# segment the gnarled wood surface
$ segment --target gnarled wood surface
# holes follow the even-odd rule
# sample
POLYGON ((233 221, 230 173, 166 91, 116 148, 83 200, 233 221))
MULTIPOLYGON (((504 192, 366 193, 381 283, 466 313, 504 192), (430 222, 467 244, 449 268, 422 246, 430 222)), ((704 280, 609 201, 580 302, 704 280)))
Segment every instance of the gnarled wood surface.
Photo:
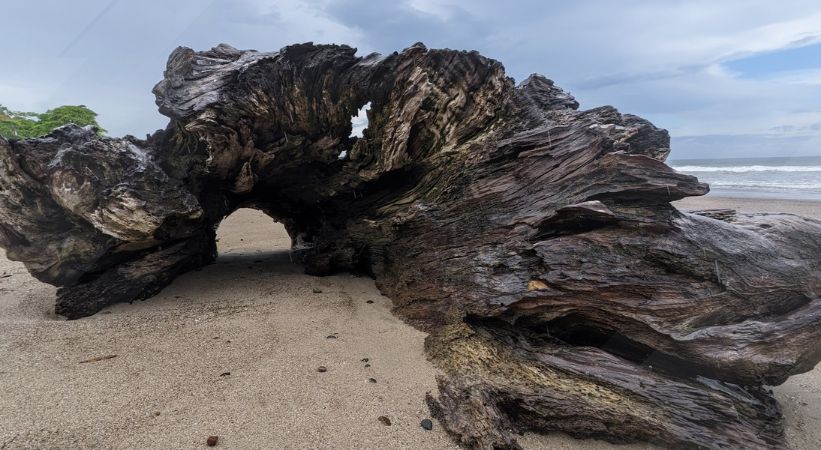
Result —
POLYGON ((179 274, 214 260, 214 227, 237 207, 255 207, 284 223, 293 240, 293 254, 313 274, 346 270, 368 273, 394 302, 396 314, 430 333, 426 348, 433 362, 443 370, 439 395, 428 400, 440 421, 461 442, 475 448, 516 448, 514 432, 561 430, 580 437, 594 436, 616 442, 643 440, 685 448, 776 448, 785 446, 779 407, 764 387, 811 369, 821 357, 821 221, 787 215, 683 214, 669 202, 707 192, 708 186, 663 164, 670 148, 667 131, 608 106, 580 112, 576 101, 543 76, 534 75, 516 87, 501 65, 474 52, 430 50, 418 44, 399 53, 358 57, 351 47, 301 44, 270 53, 239 51, 224 44, 203 53, 180 47, 171 54, 164 79, 153 89, 161 112, 171 119, 168 127, 145 140, 100 138, 92 130, 66 126, 41 139, 0 142, 0 244, 42 281, 58 285, 57 311, 71 319, 89 315, 111 303, 150 297, 179 274), (370 101, 369 124, 362 138, 350 138, 352 115, 370 101))

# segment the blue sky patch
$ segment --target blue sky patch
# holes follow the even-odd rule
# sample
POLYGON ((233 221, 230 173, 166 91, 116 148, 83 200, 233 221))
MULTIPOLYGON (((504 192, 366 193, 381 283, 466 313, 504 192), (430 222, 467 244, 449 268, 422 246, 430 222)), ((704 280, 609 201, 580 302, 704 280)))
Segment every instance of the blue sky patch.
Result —
POLYGON ((723 66, 745 78, 764 79, 782 72, 816 69, 821 69, 821 42, 810 45, 783 49, 771 52, 756 54, 739 59, 726 62, 723 66))

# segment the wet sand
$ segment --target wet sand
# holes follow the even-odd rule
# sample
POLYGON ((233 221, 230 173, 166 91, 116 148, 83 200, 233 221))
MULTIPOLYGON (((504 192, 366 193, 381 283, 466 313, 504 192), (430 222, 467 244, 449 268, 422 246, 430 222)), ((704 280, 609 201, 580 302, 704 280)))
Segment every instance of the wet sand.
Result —
MULTIPOLYGON (((54 288, 34 280, 19 263, 10 262, 0 253, 0 381, 0 448, 204 448, 207 436, 219 435, 219 448, 457 449, 435 420, 433 431, 424 431, 418 423, 429 415, 423 396, 435 390, 436 369, 426 360, 423 350, 424 335, 390 314, 390 300, 380 295, 371 279, 342 275, 320 278, 306 275, 288 259, 289 239, 282 228, 257 211, 241 210, 224 221, 219 231, 221 257, 216 264, 183 276, 151 300, 112 306, 98 315, 70 322, 53 315, 54 288), (382 425, 378 416, 388 416, 392 426, 382 425)), ((789 440, 796 449, 821 448, 821 370, 792 378, 775 392, 785 409, 789 440)), ((520 440, 527 449, 650 449, 648 445, 613 446, 599 441, 578 441, 563 435, 540 436, 528 434, 520 440)), ((806 215, 821 215, 821 204, 807 210, 806 215)))

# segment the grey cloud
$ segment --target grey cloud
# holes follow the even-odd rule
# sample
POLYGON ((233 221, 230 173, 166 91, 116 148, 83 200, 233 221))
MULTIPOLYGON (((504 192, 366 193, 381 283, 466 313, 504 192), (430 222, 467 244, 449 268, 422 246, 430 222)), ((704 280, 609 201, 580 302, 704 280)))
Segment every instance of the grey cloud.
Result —
POLYGON ((797 156, 813 156, 819 154, 818 149, 821 142, 818 136, 806 135, 787 136, 778 134, 743 134, 739 135, 711 135, 674 137, 671 144, 674 149, 670 156, 671 160, 693 158, 714 158, 782 156, 786 157, 797 156), (774 148, 778 150, 777 154, 773 152, 774 148))
MULTIPOLYGON (((164 126, 167 120, 157 113, 149 90, 160 79, 167 55, 179 44, 203 50, 223 41, 240 48, 275 50, 289 43, 310 41, 346 43, 359 48, 362 53, 398 51, 420 40, 432 48, 474 49, 503 62, 509 74, 519 80, 534 72, 541 72, 575 95, 584 109, 610 103, 623 111, 645 116, 660 126, 669 128, 673 136, 750 135, 725 147, 743 153, 743 144, 777 153, 795 143, 771 138, 755 140, 761 130, 787 136, 789 128, 821 121, 821 86, 796 85, 785 82, 739 80, 715 70, 716 65, 730 56, 769 46, 788 45, 821 33, 821 24, 807 25, 800 20, 821 12, 818 2, 801 0, 777 3, 763 0, 717 2, 704 0, 670 3, 647 0, 557 2, 424 0, 434 13, 410 6, 410 2, 379 2, 360 0, 211 0, 116 2, 92 0, 77 3, 54 0, 13 0, 4 5, 5 34, 26 38, 0 41, 5 70, 0 73, 0 102, 16 109, 42 109, 68 103, 83 103, 100 112, 100 121, 113 135, 142 134, 164 126), (765 31, 778 24, 789 31, 787 37, 765 31)), ((674 153, 703 152, 709 139, 675 138, 674 153)), ((805 134, 820 135, 821 131, 809 126, 805 134)), ((818 141, 807 140, 806 149, 818 141)))

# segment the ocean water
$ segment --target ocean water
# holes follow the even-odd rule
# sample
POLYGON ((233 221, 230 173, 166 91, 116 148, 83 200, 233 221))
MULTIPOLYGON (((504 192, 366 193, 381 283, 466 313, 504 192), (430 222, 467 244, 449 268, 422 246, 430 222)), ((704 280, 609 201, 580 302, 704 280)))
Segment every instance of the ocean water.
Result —
POLYGON ((733 158, 729 159, 681 159, 668 161, 668 165, 680 172, 696 176, 701 181, 710 184, 712 195, 743 197, 821 200, 821 156, 814 157, 733 158))

